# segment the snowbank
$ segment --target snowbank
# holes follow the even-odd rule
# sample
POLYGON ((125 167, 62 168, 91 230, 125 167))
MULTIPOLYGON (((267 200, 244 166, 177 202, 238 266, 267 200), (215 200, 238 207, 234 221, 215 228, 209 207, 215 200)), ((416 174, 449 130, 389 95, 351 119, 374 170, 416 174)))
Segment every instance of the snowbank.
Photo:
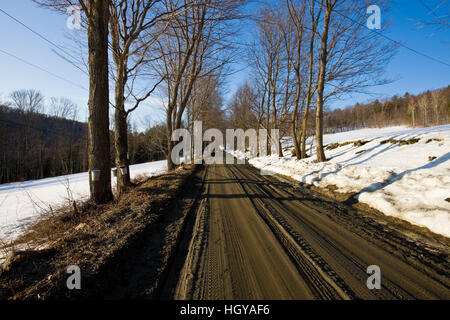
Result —
POLYGON ((386 214, 400 218, 417 225, 429 228, 431 231, 450 237, 450 179, 450 125, 436 127, 416 129, 400 127, 358 130, 324 136, 324 144, 341 143, 349 141, 363 140, 368 142, 360 147, 350 144, 325 151, 328 163, 315 163, 315 151, 310 159, 297 160, 289 156, 280 159, 276 157, 266 157, 250 159, 251 164, 265 171, 286 175, 304 183, 311 184, 321 187, 332 185, 337 187, 337 192, 346 193, 354 193, 355 198, 386 214), (391 139, 400 140, 408 140, 413 138, 421 138, 417 143, 404 145, 380 142, 391 139))
MULTIPOLYGON (((26 226, 37 219, 42 213, 58 207, 66 203, 68 199, 81 200, 86 200, 89 196, 89 188, 88 173, 81 173, 70 175, 57 177, 16 183, 12 183, 0 185, 0 241, 5 241, 13 239, 23 232, 26 226)), ((142 164, 134 165, 130 167, 131 179, 141 175, 151 176, 166 171, 167 167, 166 161, 159 161, 142 164)), ((112 178, 113 187, 115 184, 115 178, 112 178)))

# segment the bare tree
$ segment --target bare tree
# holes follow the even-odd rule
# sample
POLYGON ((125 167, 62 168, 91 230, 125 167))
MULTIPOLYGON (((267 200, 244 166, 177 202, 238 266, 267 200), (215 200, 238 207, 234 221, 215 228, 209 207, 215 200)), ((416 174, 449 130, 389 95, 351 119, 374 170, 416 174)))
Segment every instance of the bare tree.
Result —
POLYGON ((321 3, 317 11, 316 10, 315 1, 311 1, 309 4, 309 16, 311 28, 310 30, 308 54, 309 58, 308 71, 308 76, 306 92, 306 97, 304 113, 302 121, 301 144, 301 157, 302 159, 307 157, 306 151, 307 129, 311 102, 315 92, 317 89, 317 81, 314 80, 315 47, 315 45, 317 30, 322 10, 322 5, 321 3))
POLYGON ((80 0, 80 4, 86 14, 88 25, 89 65, 90 82, 89 103, 89 120, 88 149, 90 170, 96 168, 100 169, 100 176, 95 182, 91 173, 90 177, 91 197, 94 202, 99 203, 106 203, 112 200, 111 181, 110 145, 109 126, 109 97, 108 64, 108 33, 109 11, 109 1, 105 0, 96 0, 84 1, 80 0))
POLYGON ((75 170, 76 156, 75 151, 79 133, 77 131, 75 124, 78 114, 78 106, 68 98, 60 97, 62 98, 51 98, 48 108, 48 113, 52 116, 61 119, 69 120, 70 121, 58 122, 55 123, 55 129, 62 134, 55 136, 53 143, 56 148, 54 157, 59 163, 59 170, 54 170, 63 174, 73 174, 75 170))
POLYGON ((35 113, 44 111, 44 97, 41 92, 33 89, 27 90, 20 90, 14 91, 9 95, 13 103, 13 106, 20 110, 21 112, 26 113, 35 113))
POLYGON ((427 126, 429 122, 429 109, 431 102, 431 98, 429 94, 429 91, 418 98, 417 102, 419 109, 421 109, 423 113, 423 126, 427 126))
POLYGON ((87 27, 87 31, 89 55, 88 59, 89 67, 89 99, 88 142, 89 178, 90 184, 91 200, 96 203, 107 203, 113 199, 113 195, 111 189, 111 174, 109 120, 109 59, 108 54, 109 20, 110 0, 33 0, 43 6, 50 7, 64 13, 68 6, 78 5, 81 9, 85 16, 85 23, 87 27), (93 169, 97 169, 101 171, 98 179, 93 179, 93 169))
MULTIPOLYGON (((236 128, 240 128, 246 130, 251 128, 255 128, 255 124, 258 124, 258 100, 256 95, 248 83, 244 83, 244 85, 240 87, 234 95, 232 100, 228 107, 230 114, 230 121, 232 126, 236 128)), ((257 125, 256 128, 260 128, 257 125)))
POLYGON ((395 52, 395 46, 385 42, 365 26, 367 3, 354 0, 309 0, 303 1, 285 0, 285 6, 264 4, 261 16, 256 24, 258 32, 255 44, 251 49, 261 101, 266 105, 265 116, 266 128, 277 127, 283 130, 286 124, 286 117, 290 117, 290 130, 294 144, 295 155, 299 158, 306 158, 306 140, 309 132, 311 108, 315 96, 315 122, 317 157, 318 161, 326 161, 323 148, 324 116, 326 103, 352 92, 364 92, 365 88, 387 83, 383 76, 384 67, 395 52), (300 133, 298 124, 300 111, 304 111, 300 133))
MULTIPOLYGON (((270 129, 280 129, 280 120, 287 112, 290 93, 290 75, 292 69, 290 63, 291 58, 285 47, 283 49, 283 42, 287 40, 287 34, 283 39, 283 34, 282 29, 285 27, 280 16, 283 12, 279 6, 273 6, 265 5, 261 10, 256 24, 257 32, 257 38, 255 43, 251 49, 252 61, 258 76, 263 79, 264 86, 262 102, 265 103, 265 127, 270 134, 270 129)), ((282 156, 281 142, 278 141, 279 156, 282 156)), ((267 146, 272 141, 269 133, 267 139, 267 146)))
POLYGON ((315 81, 315 56, 316 52, 315 47, 317 37, 316 36, 319 21, 322 9, 321 4, 316 11, 316 1, 300 1, 286 0, 286 4, 289 11, 290 20, 295 28, 294 54, 292 62, 295 75, 295 92, 294 109, 292 115, 292 135, 295 153, 297 158, 306 158, 306 147, 308 119, 310 111, 311 101, 317 88, 317 81, 315 81), (297 133, 297 128, 298 114, 300 105, 304 108, 300 134, 297 133), (307 73, 306 81, 304 73, 307 73), (307 60, 308 64, 304 65, 307 60))
POLYGON ((77 116, 77 110, 78 108, 76 104, 69 99, 64 97, 58 98, 52 97, 50 101, 48 108, 48 112, 50 115, 58 118, 75 120, 77 116))
POLYGON ((146 1, 136 0, 117 0, 111 1, 110 12, 111 47, 115 70, 115 87, 114 142, 117 168, 126 167, 126 171, 117 170, 117 189, 119 194, 123 193, 130 185, 130 178, 128 148, 128 126, 127 119, 130 113, 137 109, 139 105, 153 93, 163 78, 158 81, 148 89, 141 90, 140 95, 135 92, 135 81, 147 63, 148 52, 160 33, 164 32, 166 26, 172 15, 178 14, 185 9, 185 5, 168 9, 158 0, 146 1), (127 101, 134 103, 127 111, 125 106, 127 101), (159 24, 159 28, 155 27, 159 24))
MULTIPOLYGON (((198 0, 190 1, 184 0, 180 2, 186 4, 191 3, 188 9, 173 17, 169 22, 167 30, 158 40, 155 52, 162 58, 156 63, 155 68, 164 80, 167 98, 166 109, 166 124, 168 145, 167 154, 168 167, 171 171, 175 166, 171 158, 173 143, 171 139, 173 130, 180 128, 183 123, 183 116, 197 81, 200 77, 215 73, 229 63, 231 58, 228 54, 231 44, 228 40, 231 28, 227 30, 227 22, 237 17, 236 9, 246 2, 234 0, 198 0)), ((178 0, 166 0, 165 4, 169 12, 180 5, 178 0)))
POLYGON ((38 168, 38 173, 29 173, 24 175, 31 175, 35 174, 38 177, 43 178, 43 156, 45 144, 42 138, 43 136, 43 132, 39 132, 32 128, 39 127, 39 124, 34 122, 38 119, 36 117, 40 112, 43 113, 45 108, 45 99, 41 92, 33 89, 28 90, 22 90, 14 91, 10 94, 10 98, 12 101, 12 106, 19 110, 21 118, 19 131, 21 135, 18 137, 17 146, 22 156, 18 159, 20 163, 19 166, 22 171, 26 171, 26 168, 29 168, 29 164, 32 163, 34 168, 38 168))
POLYGON ((434 123, 437 125, 441 124, 440 123, 440 114, 441 116, 440 108, 443 104, 444 101, 443 96, 441 90, 438 90, 431 92, 431 101, 433 106, 435 119, 434 123))
POLYGON ((325 79, 329 53, 328 42, 330 23, 332 13, 338 1, 339 0, 325 0, 325 11, 323 19, 323 29, 321 35, 321 42, 319 66, 318 87, 316 109, 316 146, 317 162, 322 162, 326 161, 323 145, 323 115, 324 101, 325 79))
POLYGON ((418 104, 417 99, 414 97, 410 97, 408 103, 408 111, 411 115, 412 121, 412 127, 415 127, 416 125, 417 112, 418 104))
MULTIPOLYGON (((181 115, 177 124, 178 114, 182 115, 195 82, 201 70, 200 48, 200 44, 203 39, 203 35, 206 21, 207 6, 196 5, 180 16, 174 18, 169 24, 170 30, 158 43, 163 62, 160 71, 161 76, 165 78, 168 101, 166 108, 166 119, 167 141, 168 145, 167 152, 168 169, 173 170, 175 166, 171 158, 173 143, 171 140, 172 132, 180 125, 181 115), (183 86, 183 80, 185 80, 185 84, 183 86)), ((172 10, 177 4, 172 1, 166 1, 167 10, 172 10)))
MULTIPOLYGON (((345 94, 356 92, 365 92, 364 88, 385 84, 390 82, 382 76, 386 66, 392 57, 396 53, 397 45, 386 41, 376 33, 367 28, 365 24, 358 21, 365 21, 367 3, 354 0, 325 0, 322 27, 322 31, 317 33, 321 40, 319 52, 319 73, 317 90, 316 119, 317 161, 321 162, 326 160, 323 148, 323 122, 324 104, 332 98, 336 99, 345 94)), ((387 29, 389 25, 383 25, 383 30, 387 29)))

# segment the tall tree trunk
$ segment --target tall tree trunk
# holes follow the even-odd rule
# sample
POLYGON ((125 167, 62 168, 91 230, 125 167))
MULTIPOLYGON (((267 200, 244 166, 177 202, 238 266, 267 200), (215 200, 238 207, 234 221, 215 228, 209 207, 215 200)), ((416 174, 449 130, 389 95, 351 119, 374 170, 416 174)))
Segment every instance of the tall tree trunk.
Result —
MULTIPOLYGON (((298 111, 298 106, 299 108, 301 90, 300 75, 299 70, 300 72, 300 48, 298 52, 299 52, 295 69, 296 73, 296 92, 294 106, 294 110, 292 114, 292 125, 291 130, 294 147, 295 155, 297 159, 301 159, 301 156, 300 141, 302 138, 302 136, 298 137, 297 133, 298 111)), ((301 44, 302 43, 299 43, 299 48, 301 44)))
POLYGON ((309 97, 306 102, 305 107, 304 115, 302 121, 301 140, 301 159, 303 159, 307 158, 306 146, 307 134, 307 125, 309 112, 310 100, 311 98, 309 97))
MULTIPOLYGON (((276 129, 278 120, 277 119, 276 100, 276 88, 274 84, 272 87, 272 96, 273 98, 272 103, 272 107, 273 125, 272 123, 273 129, 276 129)), ((283 157, 281 142, 279 138, 278 140, 278 155, 280 158, 283 157)))
POLYGON ((426 127, 428 123, 428 109, 426 103, 424 103, 424 127, 426 127))
POLYGON ((304 114, 302 121, 301 146, 301 158, 304 159, 307 157, 306 149, 307 131, 307 125, 309 113, 309 109, 312 97, 312 90, 314 59, 314 44, 316 28, 317 24, 316 25, 314 21, 312 36, 311 34, 309 53, 310 57, 309 58, 309 66, 308 83, 306 100, 304 114))
POLYGON ((324 91, 326 71, 327 62, 328 54, 328 39, 329 25, 331 16, 332 6, 330 0, 326 0, 326 8, 323 25, 323 31, 321 43, 321 50, 320 61, 319 76, 317 97, 316 114, 316 144, 317 162, 323 162, 327 160, 325 156, 323 145, 323 117, 324 95, 324 91))
POLYGON ((89 55, 89 71, 90 79, 89 102, 88 139, 89 146, 88 151, 90 174, 90 182, 91 200, 98 204, 103 203, 107 203, 113 199, 111 188, 111 170, 110 147, 109 122, 109 94, 108 71, 108 39, 109 1, 103 0, 92 0, 85 2, 88 9, 88 33, 89 55), (93 181, 92 168, 100 169, 100 175, 98 181, 93 181))
POLYGON ((297 125, 296 127, 297 119, 298 106, 296 103, 292 116, 292 121, 291 132, 294 146, 294 150, 296 158, 299 159, 301 158, 300 144, 301 136, 299 138, 297 135, 297 125))
POLYGON ((167 157, 167 163, 168 171, 174 170, 175 169, 175 165, 172 160, 172 155, 173 143, 171 137, 172 137, 173 127, 172 120, 173 112, 173 108, 170 107, 170 104, 167 111, 166 121, 167 139, 168 139, 167 144, 168 149, 166 159, 167 157))
POLYGON ((270 148, 271 143, 270 142, 270 138, 271 134, 270 129, 270 107, 271 91, 269 88, 268 92, 268 96, 266 110, 266 115, 267 113, 266 120, 266 127, 267 133, 266 137, 267 153, 269 155, 271 155, 270 148))
POLYGON ((434 116, 436 120, 435 123, 437 125, 439 125, 439 105, 436 101, 434 104, 434 116))
POLYGON ((439 125, 439 108, 438 110, 439 105, 438 102, 436 102, 434 103, 435 109, 435 124, 438 125, 439 125))
POLYGON ((124 88, 127 81, 126 68, 123 63, 118 63, 116 66, 117 70, 115 90, 115 119, 114 117, 115 124, 114 141, 115 145, 116 157, 115 161, 117 170, 117 188, 118 194, 121 194, 127 190, 131 184, 130 179, 128 152, 128 131, 127 114, 125 108, 124 88), (126 169, 124 174, 122 171, 123 167, 126 169))

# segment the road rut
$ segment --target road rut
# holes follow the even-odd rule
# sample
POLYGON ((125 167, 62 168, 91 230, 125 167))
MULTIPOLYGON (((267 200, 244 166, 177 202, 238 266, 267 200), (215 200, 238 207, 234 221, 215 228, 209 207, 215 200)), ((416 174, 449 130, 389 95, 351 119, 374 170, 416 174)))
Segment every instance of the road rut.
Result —
POLYGON ((433 251, 422 248, 414 242, 394 232, 379 222, 360 214, 353 209, 314 196, 307 190, 280 181, 274 177, 261 176, 258 170, 248 165, 208 165, 206 169, 203 196, 198 206, 192 233, 187 240, 187 252, 177 258, 181 263, 179 274, 175 283, 166 285, 173 287, 170 298, 182 299, 450 299, 449 255, 448 248, 433 251), (366 271, 369 265, 378 265, 381 271, 381 289, 368 290, 366 283, 369 276, 366 271))

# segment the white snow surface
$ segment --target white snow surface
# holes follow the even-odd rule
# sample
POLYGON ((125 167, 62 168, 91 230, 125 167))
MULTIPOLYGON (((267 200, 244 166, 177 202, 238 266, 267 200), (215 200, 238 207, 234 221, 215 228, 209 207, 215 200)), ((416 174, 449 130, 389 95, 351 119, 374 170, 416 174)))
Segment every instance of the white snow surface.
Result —
MULTIPOLYGON (((44 213, 62 206, 72 200, 82 201, 88 199, 90 193, 89 189, 88 172, 83 173, 22 182, 4 184, 0 185, 0 241, 11 241, 23 232, 28 225, 36 220, 44 213)), ((150 176, 167 171, 167 165, 166 161, 153 162, 129 166, 132 179, 141 175, 150 176)), ((113 188, 116 183, 116 178, 112 177, 113 188)))
MULTIPOLYGON (((324 137, 324 145, 336 142, 342 143, 347 141, 364 140, 371 142, 357 148, 352 144, 325 151, 328 162, 315 163, 315 145, 311 157, 303 160, 297 160, 290 155, 290 151, 285 152, 285 158, 272 156, 249 159, 250 164, 267 172, 277 173, 291 177, 298 181, 320 187, 335 185, 340 193, 353 193, 358 200, 388 215, 397 217, 416 225, 425 227, 436 233, 450 237, 450 203, 445 200, 450 198, 450 125, 413 129, 402 127, 395 127, 376 129, 365 129, 326 135, 324 137), (413 138, 421 138, 418 143, 402 146, 390 143, 380 144, 380 141, 388 139, 406 140, 413 138), (425 142, 433 138, 443 139, 440 141, 425 142), (429 157, 436 157, 434 161, 429 161, 429 157), (364 150, 360 155, 355 153, 364 150)), ((289 142, 285 142, 284 147, 289 146, 289 142)))

